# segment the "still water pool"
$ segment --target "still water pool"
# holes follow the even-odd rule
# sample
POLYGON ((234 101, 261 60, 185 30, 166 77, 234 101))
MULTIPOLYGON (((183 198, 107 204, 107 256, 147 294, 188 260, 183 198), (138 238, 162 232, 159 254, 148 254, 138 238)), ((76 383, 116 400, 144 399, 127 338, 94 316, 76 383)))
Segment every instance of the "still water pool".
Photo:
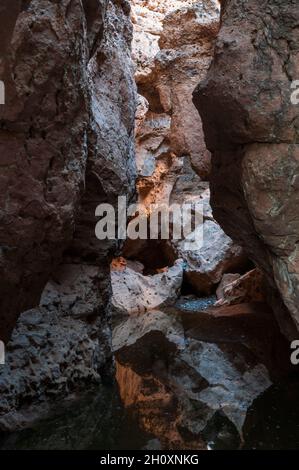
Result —
MULTIPOLYGON (((155 436, 146 434, 138 425, 136 419, 124 409, 118 397, 116 386, 105 386, 92 390, 82 398, 72 401, 64 402, 56 406, 51 416, 28 429, 10 434, 1 436, 0 443, 1 449, 82 450, 134 450, 151 447, 154 442, 154 448, 159 448, 155 436)), ((291 376, 282 383, 274 385, 255 401, 249 411, 244 429, 244 449, 299 449, 299 402, 298 398, 299 382, 299 376, 291 376)), ((217 440, 209 443, 209 447, 213 449, 227 449, 235 447, 225 429, 217 429, 217 440)))

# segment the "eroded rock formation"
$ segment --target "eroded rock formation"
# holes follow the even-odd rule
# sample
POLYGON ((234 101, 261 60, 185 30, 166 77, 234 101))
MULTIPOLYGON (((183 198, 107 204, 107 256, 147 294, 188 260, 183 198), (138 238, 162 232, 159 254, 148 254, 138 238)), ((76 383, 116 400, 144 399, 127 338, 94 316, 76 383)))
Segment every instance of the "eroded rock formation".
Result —
POLYGON ((145 276, 140 268, 141 263, 137 264, 137 270, 133 262, 131 263, 124 260, 124 264, 117 263, 115 259, 111 269, 112 297, 111 306, 112 314, 115 321, 118 316, 122 318, 128 315, 143 313, 175 302, 180 294, 183 278, 183 260, 177 260, 172 267, 161 270, 163 272, 150 276, 145 276))
POLYGON ((0 108, 1 212, 0 238, 1 248, 0 275, 0 338, 7 341, 20 313, 38 304, 42 290, 54 269, 61 260, 64 250, 69 247, 68 261, 83 262, 100 265, 100 269, 106 274, 106 283, 103 287, 103 299, 109 286, 109 253, 113 246, 98 243, 94 236, 94 210, 96 205, 104 201, 114 202, 117 195, 134 193, 134 140, 135 88, 130 59, 131 26, 129 18, 129 5, 127 1, 102 1, 94 0, 53 2, 48 0, 26 2, 5 2, 1 4, 1 31, 5 31, 5 41, 1 42, 0 77, 6 84, 6 104, 0 108), (73 245, 70 249, 75 228, 76 232, 73 245))
MULTIPOLYGON (((78 0, 57 2, 32 0, 17 3, 8 11, 8 2, 3 3, 9 33, 1 45, 0 70, 7 84, 7 107, 0 109, 2 209, 0 278, 3 309, 1 315, 2 337, 6 340, 17 323, 6 349, 7 362, 0 372, 0 431, 26 427, 50 407, 50 398, 68 397, 90 384, 99 384, 110 367, 111 351, 116 359, 116 375, 123 404, 136 414, 141 427, 159 440, 154 444, 163 449, 206 448, 220 444, 235 448, 242 444, 244 423, 251 403, 285 372, 290 353, 266 302, 264 287, 265 274, 271 280, 280 262, 272 248, 265 252, 266 242, 276 246, 277 235, 267 217, 278 217, 284 207, 292 230, 296 225, 296 210, 276 203, 282 193, 282 177, 290 178, 296 188, 296 165, 292 159, 294 144, 282 164, 280 152, 294 136, 289 128, 279 136, 276 108, 279 98, 273 91, 273 123, 270 136, 276 143, 249 144, 251 138, 265 140, 267 117, 254 101, 249 102, 239 85, 244 80, 255 98, 267 104, 270 91, 268 70, 274 69, 276 86, 281 74, 290 74, 287 61, 282 64, 274 49, 268 57, 266 47, 274 42, 283 56, 284 47, 295 50, 291 42, 284 42, 282 29, 255 31, 252 26, 264 18, 256 14, 255 3, 243 2, 238 10, 234 0, 221 2, 225 5, 215 61, 195 101, 203 114, 208 145, 212 153, 212 196, 217 218, 234 238, 248 248, 250 256, 262 266, 253 270, 243 251, 217 224, 210 205, 210 154, 204 142, 201 120, 191 100, 195 84, 204 79, 212 58, 219 22, 218 1, 172 0, 133 0, 134 45, 133 49, 139 98, 135 125, 138 206, 148 223, 151 203, 203 203, 203 219, 191 235, 203 230, 203 244, 191 251, 188 237, 181 240, 128 240, 122 254, 111 262, 111 284, 109 275, 110 263, 118 245, 116 241, 99 242, 94 235, 96 206, 102 202, 115 204, 118 195, 126 194, 132 200, 135 190, 134 139, 135 89, 130 58, 131 27, 127 0, 78 0), (264 79, 262 89, 253 83, 252 71, 244 78, 251 61, 264 79), (237 27, 244 28, 238 42, 231 38, 237 27), (273 192, 272 170, 265 171, 270 162, 275 167, 273 192), (110 313, 113 317, 113 337, 111 345, 110 313), (220 200, 218 186, 225 192, 224 202, 220 200), (229 75, 223 91, 218 88, 229 75), (214 109, 219 97, 220 112, 214 109), (247 23, 241 23, 241 11, 247 23), (252 54, 244 54, 250 46, 252 54)), ((293 237, 278 246, 280 259, 291 246, 293 237)), ((273 9, 276 0, 267 12, 270 19, 281 11, 273 9)), ((280 7, 292 26, 291 10, 280 7)), ((286 302, 294 302, 287 291, 286 302)), ((295 128, 294 115, 288 110, 295 128)))
POLYGON ((135 190, 134 129, 136 92, 131 59, 132 26, 130 19, 130 6, 127 1, 65 0, 58 2, 33 0, 28 2, 18 2, 18 8, 11 8, 11 1, 1 5, 1 32, 9 24, 10 36, 1 46, 0 78, 6 83, 6 104, 0 108, 1 213, 0 236, 1 251, 0 274, 0 339, 7 341, 15 329, 6 349, 6 363, 0 371, 0 429, 9 429, 24 425, 35 415, 31 410, 23 420, 23 404, 40 404, 58 396, 65 396, 87 383, 98 382, 111 365, 111 337, 108 306, 111 293, 109 270, 112 257, 117 247, 117 241, 98 241, 95 236, 95 207, 102 202, 115 204, 119 195, 133 196, 135 190))
POLYGON ((206 143, 212 154, 212 204, 215 217, 229 235, 238 243, 245 247, 250 256, 265 272, 271 288, 272 304, 282 329, 287 336, 293 337, 299 326, 299 271, 298 244, 299 222, 298 203, 299 199, 298 182, 298 107, 291 103, 291 83, 298 78, 299 31, 297 26, 299 15, 297 2, 283 2, 278 0, 241 2, 234 0, 226 0, 223 4, 221 27, 217 41, 214 59, 206 79, 197 89, 194 95, 195 103, 203 120, 206 143))
POLYGON ((143 125, 137 129, 137 165, 139 160, 144 164, 138 166, 140 177, 148 175, 150 161, 157 160, 162 165, 163 161, 176 159, 173 163, 178 166, 177 159, 181 157, 189 157, 192 164, 203 179, 208 178, 210 166, 210 157, 203 140, 197 137, 202 133, 201 121, 196 114, 196 111, 190 98, 192 90, 198 81, 204 77, 212 56, 215 37, 217 33, 219 13, 217 2, 212 1, 204 2, 194 1, 182 2, 178 1, 154 2, 142 2, 136 1, 133 11, 134 31, 133 56, 137 65, 136 80, 140 94, 147 100, 148 108, 143 125))
MULTIPOLYGON (((135 77, 139 93, 139 97, 136 120, 136 143, 137 185, 139 206, 146 214, 151 212, 150 204, 192 204, 203 203, 203 245, 195 249, 188 248, 190 239, 199 235, 200 227, 186 240, 164 242, 159 245, 168 265, 181 257, 185 262, 184 277, 197 295, 209 295, 221 280, 223 274, 244 269, 246 262, 242 249, 234 244, 213 218, 209 202, 210 195, 209 190, 210 156, 204 141, 201 121, 192 102, 191 96, 196 82, 204 78, 211 61, 216 37, 219 25, 219 5, 217 1, 157 2, 134 1, 132 15, 134 29, 133 50, 133 57, 136 67, 135 77)), ((139 242, 139 253, 136 244, 127 244, 123 255, 140 259, 146 249, 145 242, 139 242)))

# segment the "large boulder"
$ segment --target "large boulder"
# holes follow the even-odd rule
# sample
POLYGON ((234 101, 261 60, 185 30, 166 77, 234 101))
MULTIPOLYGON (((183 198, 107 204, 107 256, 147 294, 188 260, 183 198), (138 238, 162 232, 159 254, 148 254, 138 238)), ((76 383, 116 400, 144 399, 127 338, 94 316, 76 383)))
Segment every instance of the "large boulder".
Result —
POLYGON ((246 258, 243 251, 240 247, 233 243, 231 239, 226 235, 218 224, 213 220, 205 220, 203 226, 203 240, 202 245, 199 249, 192 250, 185 248, 186 244, 185 239, 178 244, 177 251, 178 255, 186 261, 186 267, 185 272, 187 280, 193 288, 194 292, 200 295, 207 294, 211 294, 220 281, 224 273, 230 272, 234 270, 238 271, 246 265, 246 258))
POLYGON ((195 293, 199 295, 209 295, 214 291, 225 273, 236 272, 242 272, 246 267, 247 259, 242 248, 235 244, 225 233, 213 217, 212 210, 210 204, 210 192, 208 183, 200 181, 199 176, 189 167, 185 165, 184 170, 178 178, 174 187, 171 193, 170 203, 198 204, 199 211, 202 215, 202 223, 197 226, 193 232, 180 240, 171 239, 167 244, 167 251, 170 259, 181 258, 185 261, 185 278, 192 288, 195 293))
POLYGON ((144 275, 134 269, 130 268, 130 264, 124 266, 112 267, 111 273, 112 293, 112 300, 111 305, 114 318, 141 313, 164 306, 168 304, 174 303, 179 296, 183 279, 183 264, 182 260, 177 260, 173 266, 160 273, 152 275, 144 275))

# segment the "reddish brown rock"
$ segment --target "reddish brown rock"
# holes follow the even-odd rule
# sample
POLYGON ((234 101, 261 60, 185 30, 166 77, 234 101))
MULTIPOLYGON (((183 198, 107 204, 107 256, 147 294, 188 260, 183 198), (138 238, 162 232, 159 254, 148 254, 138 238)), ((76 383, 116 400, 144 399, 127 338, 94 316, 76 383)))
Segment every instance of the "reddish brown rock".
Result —
POLYGON ((299 172, 298 145, 298 108, 291 103, 291 81, 298 79, 299 33, 297 27, 299 12, 296 2, 254 1, 241 3, 234 0, 226 0, 223 5, 221 27, 216 46, 214 59, 206 80, 199 86, 194 95, 195 103, 203 120, 205 136, 208 148, 213 153, 212 162, 213 167, 211 182, 213 211, 216 218, 229 236, 246 248, 249 255, 265 272, 271 289, 272 304, 282 329, 289 337, 295 336, 299 326, 299 273, 298 262, 299 204, 298 176, 299 172))
POLYGON ((216 295, 217 299, 223 299, 224 297, 224 289, 233 282, 240 278, 240 274, 236 273, 237 274, 229 274, 229 273, 223 275, 221 280, 218 286, 216 291, 216 295))
POLYGON ((141 202, 146 206, 151 203, 161 201, 168 202, 170 194, 178 176, 183 170, 184 158, 190 160, 192 166, 203 179, 207 179, 210 171, 210 156, 204 143, 201 121, 192 102, 192 91, 197 82, 204 77, 209 66, 219 22, 219 12, 218 3, 213 0, 206 2, 192 0, 184 1, 168 0, 162 3, 134 0, 132 17, 134 26, 133 57, 136 65, 136 80, 140 97, 140 103, 136 131, 136 155, 139 180, 138 187, 141 202))
MULTIPOLYGON (((146 213, 150 213, 149 204, 178 204, 204 202, 204 241, 201 249, 188 249, 189 240, 165 243, 162 249, 171 264, 178 258, 184 258, 186 278, 194 291, 201 295, 211 293, 220 281, 223 273, 242 269, 244 262, 244 254, 222 230, 213 218, 209 202, 208 182, 210 169, 210 156, 204 143, 201 121, 192 102, 192 91, 197 81, 204 78, 209 66, 219 25, 219 6, 217 1, 192 1, 185 2, 171 1, 162 2, 133 1, 133 21, 134 27, 133 56, 136 66, 136 81, 140 95, 136 123, 136 156, 138 179, 137 188, 141 207, 146 213)), ((145 250, 144 243, 139 243, 139 251, 134 244, 140 260, 145 250)), ((133 254, 132 250, 125 249, 129 256, 133 254)))
POLYGON ((130 62, 131 29, 129 19, 129 5, 127 1, 118 2, 93 0, 53 2, 49 0, 26 2, 1 2, 0 30, 5 32, 5 41, 1 41, 0 76, 6 87, 6 104, 0 107, 0 163, 1 167, 0 190, 1 197, 0 236, 1 251, 0 264, 0 338, 7 341, 18 316, 22 311, 38 304, 43 287, 60 260, 65 249, 70 246, 76 224, 75 240, 67 258, 101 264, 105 276, 103 291, 109 293, 109 252, 114 246, 98 242, 94 235, 94 210, 96 205, 104 201, 114 202, 118 194, 132 194, 134 188, 133 136, 135 89, 130 62))

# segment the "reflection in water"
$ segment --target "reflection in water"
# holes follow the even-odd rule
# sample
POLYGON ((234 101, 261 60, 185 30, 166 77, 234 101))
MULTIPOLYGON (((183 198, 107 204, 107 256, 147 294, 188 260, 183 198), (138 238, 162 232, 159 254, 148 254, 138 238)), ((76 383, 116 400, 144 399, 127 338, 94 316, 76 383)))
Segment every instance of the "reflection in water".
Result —
MULTIPOLYGON (((0 449, 29 449, 54 450, 58 449, 77 450, 136 450, 144 448, 159 448, 159 443, 151 436, 140 429, 131 415, 124 410, 118 398, 115 387, 103 387, 92 391, 85 397, 77 401, 56 408, 52 416, 29 429, 1 437, 0 444, 0 449)), ((299 447, 299 404, 298 399, 299 377, 292 377, 283 383, 273 386, 254 402, 249 411, 245 426, 244 441, 243 449, 293 449, 299 447)), ((205 432, 205 437, 210 449, 235 449, 239 447, 239 442, 231 425, 228 421, 217 415, 205 432)), ((148 416, 148 420, 152 420, 151 430, 158 416, 148 416)))
POLYGON ((242 448, 244 441, 244 426, 248 413, 256 399, 269 389, 281 366, 289 363, 289 358, 285 343, 268 307, 263 304, 245 304, 213 308, 209 306, 209 299, 205 299, 199 310, 198 303, 204 300, 181 298, 175 305, 157 310, 130 316, 114 328, 112 344, 117 363, 117 379, 123 404, 135 414, 141 427, 158 438, 164 449, 204 449, 208 448, 235 449, 242 448))
POLYGON ((0 448, 7 449, 129 450, 146 448, 161 449, 290 449, 299 447, 299 403, 298 399, 299 377, 293 375, 278 384, 272 386, 263 363, 267 363, 270 369, 278 369, 279 359, 273 351, 283 354, 280 336, 274 327, 272 318, 265 310, 248 311, 248 306, 233 306, 229 313, 224 309, 209 309, 210 299, 205 299, 202 311, 198 313, 198 301, 182 299, 173 307, 127 318, 114 329, 114 351, 116 359, 116 378, 119 385, 107 385, 92 389, 87 395, 79 400, 67 400, 56 406, 51 415, 26 430, 0 436, 0 448))
POLYGON ((0 443, 0 448, 6 450, 19 449, 42 450, 96 450, 141 449, 151 438, 138 428, 134 420, 124 409, 119 399, 116 386, 103 386, 89 392, 85 397, 56 407, 51 416, 28 429, 10 434, 1 436, 0 443))

